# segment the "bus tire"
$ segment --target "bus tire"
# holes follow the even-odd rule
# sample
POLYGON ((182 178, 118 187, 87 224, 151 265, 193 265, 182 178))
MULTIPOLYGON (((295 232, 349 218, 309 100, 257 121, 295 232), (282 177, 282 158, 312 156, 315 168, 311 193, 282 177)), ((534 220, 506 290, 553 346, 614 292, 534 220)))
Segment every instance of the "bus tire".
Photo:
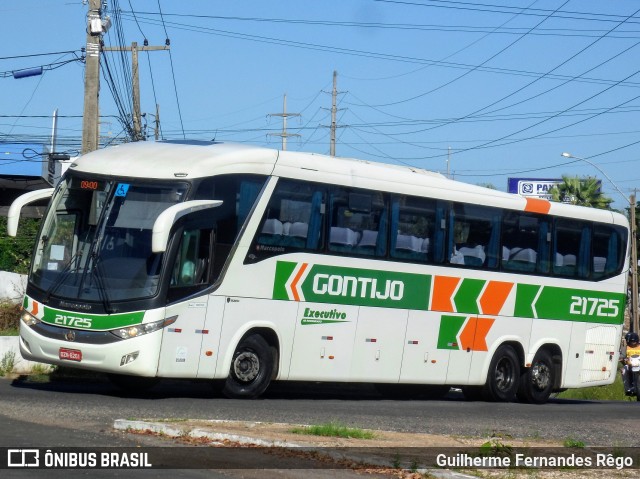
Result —
POLYGON ((270 383, 274 365, 274 358, 271 348, 264 338, 258 334, 252 334, 243 339, 238 345, 233 355, 229 373, 221 392, 228 398, 241 399, 250 399, 258 397, 266 390, 270 383))
POLYGON ((512 347, 508 345, 502 345, 496 351, 491 361, 486 382, 484 389, 484 395, 487 400, 492 401, 509 402, 514 400, 519 387, 520 377, 520 368, 518 356, 512 347))
POLYGON ((521 377, 520 384, 517 395, 519 400, 535 404, 542 404, 546 402, 552 392, 555 381, 555 369, 551 354, 546 350, 539 350, 536 354, 530 367, 525 369, 521 377))

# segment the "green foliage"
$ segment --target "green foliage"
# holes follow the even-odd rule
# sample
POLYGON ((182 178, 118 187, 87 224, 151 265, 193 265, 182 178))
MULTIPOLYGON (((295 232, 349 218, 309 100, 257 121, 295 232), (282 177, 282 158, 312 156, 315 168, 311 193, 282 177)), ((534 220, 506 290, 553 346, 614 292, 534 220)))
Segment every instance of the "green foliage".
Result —
POLYGON ((301 427, 292 429, 291 432, 297 434, 303 434, 327 437, 353 438, 360 439, 373 439, 375 436, 373 432, 368 431, 356 428, 351 428, 335 422, 325 423, 325 424, 301 427))
POLYGON ((7 303, 0 303, 0 335, 17 335, 18 333, 20 313, 20 305, 18 305, 7 303))
POLYGON ((564 447, 571 448, 585 448, 585 444, 583 441, 577 440, 571 437, 566 438, 563 443, 564 447))
POLYGON ((636 397, 629 397, 625 396, 620 372, 617 372, 615 381, 611 385, 574 389, 570 389, 557 395, 558 398, 564 399, 587 400, 616 400, 625 401, 636 400, 636 397))
POLYGON ((562 176, 563 183, 556 185, 549 190, 553 201, 563 202, 571 204, 602 209, 609 209, 613 200, 602 193, 599 181, 593 177, 589 177, 581 178, 577 177, 562 176))
POLYGON ((23 274, 27 274, 29 267, 35 239, 40 223, 40 219, 32 218, 22 218, 20 221, 17 236, 13 238, 7 236, 7 218, 0 216, 0 270, 13 272, 23 274))
POLYGON ((0 361, 0 376, 4 376, 12 373, 15 366, 15 360, 16 354, 12 351, 7 351, 4 355, 0 361))

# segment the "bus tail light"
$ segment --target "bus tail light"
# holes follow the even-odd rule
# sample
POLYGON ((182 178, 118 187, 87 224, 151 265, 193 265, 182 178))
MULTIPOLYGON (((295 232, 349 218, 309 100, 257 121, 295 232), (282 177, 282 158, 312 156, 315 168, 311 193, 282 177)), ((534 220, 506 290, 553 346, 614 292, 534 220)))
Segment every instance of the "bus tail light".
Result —
POLYGON ((174 316, 150 323, 146 323, 110 331, 113 334, 122 339, 128 339, 144 335, 161 329, 175 322, 178 318, 178 315, 174 316))

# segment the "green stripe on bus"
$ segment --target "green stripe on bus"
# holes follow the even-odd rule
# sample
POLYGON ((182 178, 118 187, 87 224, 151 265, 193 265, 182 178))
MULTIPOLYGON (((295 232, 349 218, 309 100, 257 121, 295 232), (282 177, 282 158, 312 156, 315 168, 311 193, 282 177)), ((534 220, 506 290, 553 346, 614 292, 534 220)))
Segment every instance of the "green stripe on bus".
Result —
MULTIPOLYGON (((293 299, 309 302, 406 309, 428 311, 432 275, 377 270, 279 261, 277 265, 272 298, 286 300, 293 299)), ((517 284, 513 317, 575 321, 608 324, 623 324, 625 299, 625 294, 527 284, 517 284)), ((488 281, 468 278, 463 280, 453 299, 457 313, 480 314, 478 300, 488 281)), ((504 315, 510 316, 509 311, 503 311, 504 315)))
POLYGON ((566 320, 608 324, 622 324, 624 319, 624 312, 626 296, 620 293, 614 293, 555 287, 550 286, 518 285, 515 312, 516 316, 530 318, 566 320))
POLYGON ((55 309, 45 306, 42 321, 49 324, 77 329, 96 330, 109 330, 121 328, 142 323, 144 312, 136 312, 107 315, 96 315, 65 311, 55 309))

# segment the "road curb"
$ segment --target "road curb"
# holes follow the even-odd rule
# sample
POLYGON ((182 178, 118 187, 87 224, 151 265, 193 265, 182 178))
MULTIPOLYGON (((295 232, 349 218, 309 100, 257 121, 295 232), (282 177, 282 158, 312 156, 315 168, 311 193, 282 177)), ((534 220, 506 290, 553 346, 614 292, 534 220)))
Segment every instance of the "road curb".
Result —
MULTIPOLYGON (((115 419, 113 427, 117 430, 125 432, 150 432, 174 438, 182 438, 207 439, 214 443, 223 444, 227 441, 242 446, 277 447, 294 449, 299 448, 312 449, 322 453, 336 461, 342 461, 347 460, 362 464, 366 464, 383 468, 389 468, 389 462, 371 455, 363 456, 328 452, 321 447, 304 442, 274 441, 252 436, 214 432, 201 428, 181 428, 178 422, 170 423, 137 420, 115 419)), ((456 472, 446 469, 419 469, 414 471, 423 474, 428 474, 433 477, 444 479, 478 479, 474 476, 456 472)), ((211 421, 221 423, 226 421, 211 421)))

